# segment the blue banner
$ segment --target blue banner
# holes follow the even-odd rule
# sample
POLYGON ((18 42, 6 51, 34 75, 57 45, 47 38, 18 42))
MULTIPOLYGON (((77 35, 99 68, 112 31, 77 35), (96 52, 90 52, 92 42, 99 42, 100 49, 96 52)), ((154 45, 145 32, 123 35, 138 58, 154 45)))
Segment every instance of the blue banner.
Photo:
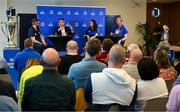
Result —
POLYGON ((8 75, 10 75, 13 85, 16 90, 18 89, 18 73, 14 68, 14 61, 16 54, 20 52, 20 49, 18 48, 7 48, 3 49, 3 56, 7 62, 9 66, 8 71, 8 75))
MULTIPOLYGON (((54 31, 55 27, 57 27, 58 23, 58 21, 60 18, 64 18, 65 20, 65 24, 74 30, 74 36, 73 40, 77 41, 79 46, 79 53, 83 53, 82 46, 83 48, 85 41, 86 43, 86 39, 83 37, 89 25, 90 20, 93 19, 97 21, 99 31, 98 34, 100 36, 104 36, 105 34, 105 20, 106 10, 105 8, 89 7, 75 7, 67 6, 69 7, 63 6, 37 6, 37 16, 40 21, 40 28, 41 32, 45 37, 48 35, 52 35, 54 31)), ((47 38, 46 39, 46 40, 48 44, 52 44, 47 38)))

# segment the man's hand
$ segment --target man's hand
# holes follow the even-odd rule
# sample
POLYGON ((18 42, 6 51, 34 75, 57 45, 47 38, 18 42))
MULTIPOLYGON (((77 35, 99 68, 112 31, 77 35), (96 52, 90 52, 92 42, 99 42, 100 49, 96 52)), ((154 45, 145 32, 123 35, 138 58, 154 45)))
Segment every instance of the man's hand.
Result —
POLYGON ((43 42, 43 46, 47 46, 47 43, 45 42, 43 42))

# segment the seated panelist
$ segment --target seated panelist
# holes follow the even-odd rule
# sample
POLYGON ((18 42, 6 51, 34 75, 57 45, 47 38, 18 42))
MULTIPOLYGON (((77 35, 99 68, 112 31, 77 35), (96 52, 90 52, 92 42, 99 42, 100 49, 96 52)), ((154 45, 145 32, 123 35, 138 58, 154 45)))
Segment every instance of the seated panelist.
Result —
POLYGON ((91 19, 93 20, 90 20, 90 25, 86 32, 85 36, 87 37, 87 40, 89 40, 96 37, 97 35, 98 37, 98 26, 95 20, 91 19))
POLYGON ((55 29, 54 34, 60 36, 69 36, 73 35, 73 31, 70 29, 70 27, 65 26, 64 18, 60 18, 58 22, 58 25, 55 29))
POLYGON ((124 26, 123 21, 121 15, 117 16, 116 17, 116 24, 112 27, 111 32, 110 36, 111 35, 120 37, 120 39, 118 43, 123 46, 124 46, 124 44, 128 37, 128 31, 126 27, 124 26))

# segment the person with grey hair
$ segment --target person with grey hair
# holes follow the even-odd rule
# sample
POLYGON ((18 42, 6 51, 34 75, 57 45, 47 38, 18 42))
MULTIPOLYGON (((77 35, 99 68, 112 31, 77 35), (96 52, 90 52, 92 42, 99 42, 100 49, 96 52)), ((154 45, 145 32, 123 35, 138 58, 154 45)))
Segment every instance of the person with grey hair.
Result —
POLYGON ((22 110, 25 111, 70 111, 74 110, 75 100, 75 92, 73 84, 73 82, 66 77, 59 74, 57 68, 58 70, 58 64, 60 63, 60 59, 58 53, 55 49, 51 48, 47 48, 43 53, 41 59, 41 61, 44 67, 44 69, 40 75, 34 77, 29 79, 25 82, 24 93, 22 101, 22 110))
POLYGON ((123 65, 123 69, 132 77, 137 81, 140 79, 139 72, 138 74, 137 64, 141 59, 143 55, 142 51, 139 49, 134 49, 131 53, 128 63, 123 65))
MULTIPOLYGON (((170 48, 170 44, 166 41, 162 41, 158 44, 158 48, 155 50, 154 55, 158 55, 157 54, 158 49, 162 49, 166 51, 168 54, 168 52, 170 48)), ((171 66, 174 66, 174 63, 171 57, 168 55, 168 56, 171 66)))
POLYGON ((7 71, 8 65, 6 61, 3 57, 0 56, 0 74, 7 74, 7 71))
POLYGON ((161 41, 158 46, 163 49, 167 51, 170 49, 170 44, 166 41, 161 41))
POLYGON ((70 66, 74 63, 80 62, 83 58, 83 57, 78 55, 78 45, 76 41, 72 40, 68 42, 66 48, 67 54, 63 56, 61 56, 61 62, 59 66, 58 72, 61 74, 63 74, 67 75, 69 70, 70 66))
POLYGON ((126 71, 122 69, 122 67, 125 62, 125 50, 123 47, 116 44, 111 49, 109 53, 108 66, 109 67, 102 70, 104 71, 97 73, 92 73, 88 79, 85 88, 85 98, 88 103, 91 104, 90 108, 86 109, 88 111, 107 111, 106 109, 108 108, 105 108, 111 105, 111 104, 115 104, 119 105, 121 111, 130 110, 128 111, 133 110, 134 103, 135 103, 137 89, 136 91, 136 82, 126 71))
POLYGON ((139 46, 136 44, 133 43, 131 44, 127 47, 128 55, 127 57, 129 58, 131 54, 131 52, 135 49, 139 49, 139 46))

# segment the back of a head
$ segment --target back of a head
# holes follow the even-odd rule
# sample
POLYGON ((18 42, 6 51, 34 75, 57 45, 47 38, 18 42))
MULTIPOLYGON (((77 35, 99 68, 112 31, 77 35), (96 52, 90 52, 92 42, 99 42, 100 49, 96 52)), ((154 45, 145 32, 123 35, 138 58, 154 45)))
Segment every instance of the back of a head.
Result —
POLYGON ((111 48, 114 44, 114 43, 111 39, 107 38, 103 40, 102 45, 103 50, 109 52, 111 48))
POLYGON ((139 46, 136 44, 130 44, 127 48, 128 52, 130 53, 135 49, 139 49, 139 46))
POLYGON ((46 49, 43 53, 41 58, 43 66, 46 67, 57 67, 60 61, 59 55, 57 51, 56 50, 52 48, 47 48, 49 49, 46 49))
POLYGON ((85 49, 88 54, 92 57, 98 54, 101 49, 101 44, 100 40, 99 40, 95 38, 91 39, 86 43, 85 49))
POLYGON ((126 54, 125 51, 125 49, 121 46, 117 44, 115 44, 111 49, 109 53, 109 61, 115 65, 122 64, 124 63, 126 54))
POLYGON ((8 67, 8 65, 6 61, 3 57, 0 56, 0 69, 7 69, 8 67))
POLYGON ((143 54, 141 50, 139 49, 134 49, 131 53, 130 59, 128 60, 132 60, 138 63, 141 58, 142 58, 143 54))
POLYGON ((78 45, 76 41, 72 40, 68 42, 66 48, 69 50, 73 51, 78 49, 78 45))
POLYGON ((36 58, 32 57, 34 58, 29 58, 26 64, 25 70, 26 69, 34 65, 40 65, 40 61, 36 58))
POLYGON ((28 38, 24 40, 24 46, 25 48, 29 48, 33 47, 33 43, 31 39, 29 38, 28 38))
POLYGON ((163 49, 168 51, 170 47, 170 44, 166 41, 162 41, 159 43, 159 47, 163 49))
POLYGON ((159 70, 157 65, 154 60, 149 57, 144 57, 139 61, 138 66, 137 64, 139 74, 142 80, 152 80, 158 77, 159 75, 159 70))
POLYGON ((159 68, 165 68, 165 69, 170 67, 171 66, 169 58, 167 51, 161 48, 160 48, 156 49, 156 51, 154 53, 154 59, 157 64, 159 68))

